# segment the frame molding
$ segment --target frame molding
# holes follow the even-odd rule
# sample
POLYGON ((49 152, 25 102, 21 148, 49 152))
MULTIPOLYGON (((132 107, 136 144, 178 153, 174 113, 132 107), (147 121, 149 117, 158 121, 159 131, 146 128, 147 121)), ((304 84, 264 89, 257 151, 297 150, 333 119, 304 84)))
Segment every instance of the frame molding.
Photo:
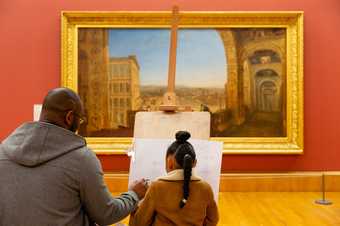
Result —
MULTIPOLYGON (((325 192, 340 192, 340 171, 326 171, 324 172, 292 172, 270 173, 222 173, 220 179, 220 192, 320 192, 322 189, 322 175, 325 174, 325 192)), ((128 173, 104 173, 104 179, 111 192, 125 192, 128 186, 128 173)))
MULTIPOLYGON (((203 12, 185 11, 179 13, 181 20, 178 28, 241 28, 250 27, 254 28, 279 27, 287 29, 287 56, 286 60, 287 68, 287 94, 286 98, 287 102, 287 136, 276 138, 262 138, 258 137, 252 138, 230 138, 212 137, 211 140, 220 141, 224 142, 224 154, 302 154, 304 146, 303 137, 303 34, 303 11, 253 11, 221 12, 217 11, 211 12, 203 12)), ((170 11, 128 11, 106 12, 66 11, 61 13, 61 69, 61 85, 77 91, 77 46, 78 28, 94 27, 103 28, 170 28, 172 15, 170 11)), ((86 138, 89 145, 97 154, 124 154, 131 145, 133 138, 86 138)))

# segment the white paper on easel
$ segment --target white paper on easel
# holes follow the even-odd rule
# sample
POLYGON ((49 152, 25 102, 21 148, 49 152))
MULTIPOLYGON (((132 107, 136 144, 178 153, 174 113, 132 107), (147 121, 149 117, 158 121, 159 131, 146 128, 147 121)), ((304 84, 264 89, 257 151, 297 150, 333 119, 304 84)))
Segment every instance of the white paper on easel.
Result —
MULTIPOLYGON (((135 180, 143 178, 148 179, 152 181, 161 176, 166 175, 165 166, 165 159, 166 151, 169 146, 174 140, 172 139, 143 139, 139 138, 134 140, 134 161, 130 161, 129 185, 135 180)), ((220 178, 223 142, 217 142, 202 140, 189 139, 188 141, 192 144, 195 150, 197 158, 197 164, 194 169, 197 175, 204 179, 204 180, 210 184, 213 190, 215 199, 217 202, 218 197, 220 178)))
POLYGON ((39 120, 42 109, 42 105, 40 104, 34 104, 33 109, 33 119, 34 121, 38 121, 39 120))
POLYGON ((134 138, 149 138, 164 139, 175 138, 176 131, 183 130, 190 132, 192 139, 201 139, 208 140, 210 136, 210 112, 186 112, 166 113, 158 111, 159 112, 138 112, 135 117, 134 138))

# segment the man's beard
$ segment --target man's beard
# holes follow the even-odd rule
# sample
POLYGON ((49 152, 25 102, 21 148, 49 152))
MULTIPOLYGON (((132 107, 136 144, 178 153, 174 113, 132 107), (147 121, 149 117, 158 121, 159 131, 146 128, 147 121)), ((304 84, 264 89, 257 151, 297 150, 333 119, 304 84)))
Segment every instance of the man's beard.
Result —
POLYGON ((70 129, 69 130, 75 133, 78 129, 79 127, 77 122, 78 121, 74 119, 72 124, 71 125, 70 129))

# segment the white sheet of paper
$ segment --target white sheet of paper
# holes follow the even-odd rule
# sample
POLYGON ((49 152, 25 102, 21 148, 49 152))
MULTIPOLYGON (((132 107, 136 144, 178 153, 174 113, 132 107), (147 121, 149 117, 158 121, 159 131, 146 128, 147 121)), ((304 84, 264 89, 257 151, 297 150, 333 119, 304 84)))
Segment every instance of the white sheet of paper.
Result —
MULTIPOLYGON (((134 160, 130 160, 130 165, 129 184, 134 181, 142 178, 149 179, 152 181, 161 176, 166 175, 165 166, 165 159, 166 151, 169 146, 174 140, 172 139, 149 139, 135 138, 133 147, 134 155, 134 160)), ((204 180, 210 184, 213 190, 215 199, 217 202, 219 189, 221 168, 222 154, 223 143, 204 140, 200 140, 190 139, 189 141, 193 146, 195 150, 197 158, 197 164, 194 169, 197 175, 204 179, 204 180)))
POLYGON ((159 111, 157 112, 138 112, 135 117, 134 138, 152 138, 163 139, 174 138, 177 131, 183 130, 190 132, 192 139, 204 139, 208 140, 210 137, 210 117, 211 117, 209 112, 186 112, 166 113, 159 111))
POLYGON ((33 109, 33 119, 34 121, 38 121, 39 120, 42 108, 42 105, 40 104, 34 104, 33 109))

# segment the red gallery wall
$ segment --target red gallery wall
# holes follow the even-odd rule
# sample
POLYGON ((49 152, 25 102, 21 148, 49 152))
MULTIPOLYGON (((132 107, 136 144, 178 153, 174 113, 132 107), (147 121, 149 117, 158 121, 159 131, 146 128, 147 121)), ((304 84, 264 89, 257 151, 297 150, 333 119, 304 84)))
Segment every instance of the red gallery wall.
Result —
MULTIPOLYGON (((32 112, 33 104, 40 103, 48 90, 60 85, 60 11, 65 10, 95 10, 99 11, 122 10, 170 10, 173 4, 179 5, 181 10, 212 11, 283 10, 303 10, 305 14, 304 70, 305 84, 305 154, 300 156, 291 156, 277 155, 271 156, 257 155, 224 155, 223 160, 223 171, 279 171, 324 170, 340 170, 340 90, 340 26, 340 0, 287 0, 283 1, 271 0, 179 0, 175 1, 167 0, 61 0, 55 1, 37 0, 33 1, 21 0, 0 0, 0 7, 0 140, 4 139, 9 133, 24 121, 32 120, 32 112)), ((105 171, 128 171, 129 159, 124 156, 114 155, 112 156, 100 156, 105 171)))

